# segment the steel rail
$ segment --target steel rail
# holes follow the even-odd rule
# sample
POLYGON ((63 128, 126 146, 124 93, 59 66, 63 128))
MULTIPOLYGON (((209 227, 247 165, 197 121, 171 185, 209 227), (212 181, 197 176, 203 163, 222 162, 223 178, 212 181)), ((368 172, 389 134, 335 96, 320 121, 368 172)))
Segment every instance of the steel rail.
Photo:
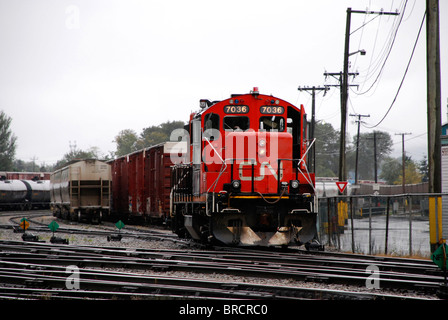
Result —
MULTIPOLYGON (((31 250, 19 242, 18 252, 14 252, 14 245, 10 243, 0 247, 2 251, 0 255, 2 261, 6 261, 26 263, 46 263, 63 266, 74 265, 81 267, 97 267, 128 268, 148 270, 166 270, 211 273, 221 273, 251 276, 277 278, 288 278, 305 281, 352 284, 364 287, 368 276, 364 268, 366 262, 362 261, 358 267, 354 261, 348 261, 348 265, 336 260, 332 262, 327 258, 324 264, 320 258, 316 261, 308 255, 269 257, 264 253, 259 256, 253 254, 248 257, 247 253, 220 252, 200 251, 182 252, 178 250, 141 250, 137 251, 115 250, 108 248, 95 248, 63 246, 58 246, 57 249, 44 244, 35 244, 31 250)), ((442 275, 428 275, 421 273, 409 273, 390 271, 380 271, 381 288, 395 288, 417 291, 435 292, 443 280, 442 275)))
POLYGON ((9 268, 0 268, 0 280, 11 285, 20 285, 27 284, 26 288, 17 288, 7 287, 4 291, 2 287, 3 294, 11 295, 17 292, 17 297, 29 297, 38 298, 43 295, 47 298, 60 299, 66 299, 72 297, 88 297, 108 299, 115 297, 127 298, 134 297, 152 299, 163 296, 171 298, 176 297, 202 299, 206 298, 223 299, 246 299, 250 298, 261 299, 337 299, 370 300, 401 300, 405 299, 420 300, 416 298, 382 294, 313 288, 303 288, 287 286, 276 286, 234 282, 224 283, 209 280, 187 279, 175 277, 147 275, 110 271, 83 269, 80 273, 80 290, 69 290, 65 289, 67 274, 64 267, 41 265, 27 265, 19 263, 10 263, 9 268))

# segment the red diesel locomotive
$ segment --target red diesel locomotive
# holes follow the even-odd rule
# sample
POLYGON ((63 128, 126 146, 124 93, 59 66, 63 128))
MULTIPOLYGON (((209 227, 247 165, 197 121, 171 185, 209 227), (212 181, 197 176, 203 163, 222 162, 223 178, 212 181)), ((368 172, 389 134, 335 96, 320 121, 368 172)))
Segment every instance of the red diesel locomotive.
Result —
POLYGON ((285 246, 296 243, 315 246, 319 246, 316 226, 317 206, 314 173, 309 173, 306 166, 306 156, 309 146, 306 135, 307 129, 306 113, 303 106, 297 107, 286 101, 275 97, 261 94, 255 89, 248 94, 233 95, 228 99, 221 101, 200 100, 201 111, 191 114, 190 120, 183 135, 174 136, 174 140, 181 138, 188 146, 187 162, 183 163, 178 162, 172 167, 171 180, 170 210, 173 231, 182 236, 189 235, 195 239, 206 241, 217 241, 230 245, 253 246, 285 246))

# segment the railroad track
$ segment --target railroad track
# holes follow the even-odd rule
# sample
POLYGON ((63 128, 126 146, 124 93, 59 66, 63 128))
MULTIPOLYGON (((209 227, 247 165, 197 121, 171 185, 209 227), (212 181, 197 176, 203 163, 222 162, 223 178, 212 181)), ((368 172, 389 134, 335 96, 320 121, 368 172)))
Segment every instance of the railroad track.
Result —
MULTIPOLYGON (((25 268, 24 264, 10 263, 2 263, 0 270, 0 279, 19 286, 2 287, 0 297, 7 298, 12 297, 16 298, 55 299, 82 298, 105 299, 120 298, 129 299, 133 298, 150 299, 163 297, 173 299, 179 298, 186 299, 302 299, 348 299, 359 300, 384 299, 383 295, 342 291, 267 285, 244 283, 222 283, 210 280, 188 279, 181 277, 169 277, 128 273, 89 269, 80 270, 79 276, 81 284, 79 289, 69 291, 66 286, 67 276, 67 268, 54 266, 32 265, 25 268)), ((402 297, 388 296, 389 299, 400 299, 402 297)))
MULTIPOLYGON (((188 279, 159 275, 167 271, 235 275, 247 277, 292 279, 296 281, 339 283, 365 286, 368 277, 363 269, 366 264, 371 262, 358 258, 344 259, 304 254, 285 254, 250 250, 226 251, 206 251, 126 249, 57 245, 8 241, 0 241, 0 279, 3 284, 24 285, 28 289, 19 296, 29 294, 30 287, 38 289, 36 295, 41 295, 43 288, 53 288, 46 294, 59 299, 61 294, 79 296, 109 298, 115 293, 121 297, 157 298, 161 295, 171 298, 183 297, 208 298, 321 299, 414 299, 416 298, 373 290, 369 292, 356 292, 344 290, 331 290, 327 288, 307 288, 295 286, 250 284, 246 283, 226 283, 208 280, 188 279), (81 289, 91 293, 75 292, 67 292, 63 290, 67 276, 66 271, 67 266, 75 266, 80 269, 81 289), (129 270, 158 271, 158 275, 137 274, 129 273, 129 270), (126 272, 98 270, 103 268, 126 270, 126 272)), ((385 261, 377 261, 380 272, 381 288, 392 288, 396 290, 411 290, 415 293, 424 293, 428 296, 419 299, 432 298, 443 279, 431 266, 419 261, 394 263, 385 261)), ((11 292, 19 289, 7 289, 11 292)))
MULTIPOLYGON (((288 279, 295 283, 321 283, 321 288, 304 288, 286 289, 285 285, 271 288, 258 297, 269 297, 324 298, 367 299, 408 299, 401 292, 409 292, 415 297, 434 298, 443 282, 443 275, 431 261, 424 260, 393 258, 323 252, 310 252, 290 249, 280 251, 222 247, 215 247, 211 250, 186 249, 191 243, 172 234, 155 230, 131 228, 121 232, 121 236, 152 241, 168 240, 181 243, 181 249, 153 249, 66 245, 61 245, 15 241, 0 241, 0 257, 2 262, 8 264, 1 268, 13 268, 13 263, 22 266, 35 266, 34 271, 51 267, 64 268, 70 265, 78 267, 81 271, 103 268, 123 269, 127 272, 167 272, 188 273, 190 278, 199 273, 208 274, 221 274, 262 279, 288 279), (359 288, 377 284, 383 290, 371 290, 360 293, 355 293, 345 290, 328 290, 328 285, 347 285, 359 288)), ((101 225, 101 230, 85 229, 86 225, 67 224, 63 222, 57 233, 82 234, 105 236, 117 231, 113 225, 101 225)), ((47 224, 39 222, 36 218, 49 213, 44 211, 25 214, 32 223, 30 229, 41 232, 49 232, 47 224)), ((24 213, 9 213, 10 221, 4 228, 16 228, 24 213)), ((244 291, 260 291, 253 288, 249 289, 241 284, 235 285, 226 284, 226 288, 238 288, 244 291)), ((145 298, 158 297, 156 293, 139 288, 145 298)), ((159 288, 154 290, 174 298, 178 296, 178 292, 168 293, 159 288)), ((136 292, 124 292, 116 296, 127 297, 131 296, 136 292)), ((207 296, 202 290, 199 295, 196 290, 195 296, 202 297, 207 296)), ((106 299, 112 295, 105 294, 97 297, 106 299)), ((185 296, 190 296, 192 291, 185 290, 185 296)), ((129 291, 133 285, 122 285, 129 291)), ((47 295, 54 296, 56 292, 51 292, 47 295)), ((28 279, 24 283, 34 283, 28 279)), ((232 298, 224 295, 220 298, 232 298)), ((0 278, 7 279, 8 275, 0 278)))
MULTIPOLYGON (((154 240, 178 242, 186 242, 185 240, 179 239, 177 235, 147 228, 139 228, 130 226, 126 226, 126 230, 121 230, 118 232, 116 227, 111 223, 105 222, 102 224, 97 226, 73 222, 55 220, 61 224, 57 231, 58 234, 82 234, 96 236, 109 236, 113 234, 120 234, 121 237, 126 237, 145 240, 154 240)), ((0 229, 11 229, 15 232, 23 232, 23 230, 19 227, 20 221, 23 217, 27 217, 27 219, 30 223, 30 227, 26 231, 37 232, 50 232, 48 225, 48 223, 44 223, 38 220, 39 217, 51 216, 50 211, 30 211, 26 212, 11 212, 1 213, 1 216, 5 217, 9 217, 9 224, 0 224, 0 229)))

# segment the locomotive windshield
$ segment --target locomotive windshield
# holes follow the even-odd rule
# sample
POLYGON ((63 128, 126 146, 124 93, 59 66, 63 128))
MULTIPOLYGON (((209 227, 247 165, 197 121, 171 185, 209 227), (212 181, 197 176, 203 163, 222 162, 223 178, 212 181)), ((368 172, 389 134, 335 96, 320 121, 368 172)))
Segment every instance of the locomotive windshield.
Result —
POLYGON ((244 131, 250 128, 250 125, 249 118, 245 116, 225 116, 224 119, 223 125, 225 130, 228 131, 240 131, 240 130, 244 131))
POLYGON ((275 116, 263 116, 261 117, 260 118, 260 127, 258 127, 262 130, 270 131, 283 132, 285 128, 285 122, 283 117, 275 116))

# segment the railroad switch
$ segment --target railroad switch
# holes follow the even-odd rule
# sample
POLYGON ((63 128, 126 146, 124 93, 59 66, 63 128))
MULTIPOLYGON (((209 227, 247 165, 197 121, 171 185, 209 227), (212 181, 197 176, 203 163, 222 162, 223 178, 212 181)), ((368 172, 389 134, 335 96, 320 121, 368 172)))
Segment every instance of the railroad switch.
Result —
POLYGON ((120 234, 112 234, 107 236, 107 241, 121 241, 122 237, 122 235, 120 234))
POLYGON ((34 242, 43 242, 45 241, 40 241, 38 236, 36 235, 34 235, 29 233, 25 233, 22 235, 22 239, 23 241, 34 242))
POLYGON ((13 233, 23 233, 26 231, 18 227, 14 226, 13 227, 13 233))
POLYGON ((325 251, 325 246, 317 242, 313 241, 313 242, 304 244, 307 251, 325 251))
POLYGON ((52 236, 50 239, 50 242, 54 244, 69 244, 69 240, 68 239, 64 239, 59 237, 52 236))

